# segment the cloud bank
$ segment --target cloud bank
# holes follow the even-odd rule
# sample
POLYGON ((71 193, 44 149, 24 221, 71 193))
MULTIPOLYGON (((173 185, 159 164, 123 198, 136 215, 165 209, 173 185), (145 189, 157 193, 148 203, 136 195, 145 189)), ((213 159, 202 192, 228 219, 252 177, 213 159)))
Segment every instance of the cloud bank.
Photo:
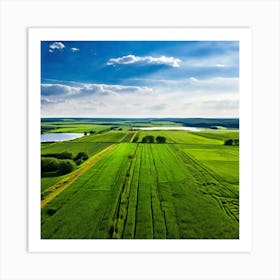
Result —
POLYGON ((196 117, 200 116, 209 117, 238 117, 238 78, 215 78, 203 80, 193 78, 189 78, 181 81, 171 82, 166 82, 163 87, 157 86, 151 87, 102 84, 91 84, 70 82, 70 84, 55 83, 41 84, 41 108, 42 116, 57 117, 77 116, 78 117, 184 117, 196 117))

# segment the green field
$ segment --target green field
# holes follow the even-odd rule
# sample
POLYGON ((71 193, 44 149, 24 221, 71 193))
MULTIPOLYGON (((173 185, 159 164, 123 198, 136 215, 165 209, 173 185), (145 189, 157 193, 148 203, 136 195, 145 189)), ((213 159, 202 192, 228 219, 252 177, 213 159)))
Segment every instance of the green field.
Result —
MULTIPOLYGON (((65 152, 66 151, 72 153, 76 155, 77 154, 81 151, 85 152, 90 156, 94 155, 105 148, 109 146, 109 144, 107 143, 76 143, 72 141, 69 141, 65 142, 59 142, 48 144, 41 144, 41 153, 42 155, 55 153, 65 152)), ((49 176, 46 176, 42 175, 41 180, 41 189, 42 193, 44 191, 60 180, 62 180, 68 176, 69 175, 53 176, 53 174, 49 174, 49 176)))
MULTIPOLYGON (((84 172, 72 179, 65 189, 51 199, 41 210, 41 238, 46 239, 207 239, 239 239, 239 146, 224 146, 224 141, 230 138, 239 139, 239 130, 215 129, 209 129, 198 132, 165 130, 159 131, 106 131, 91 135, 75 140, 41 145, 41 155, 67 151, 72 153, 85 152, 89 155, 89 159, 72 172, 78 172, 84 168, 84 172), (161 136, 166 137, 166 143, 140 143, 146 135, 161 136), (86 164, 112 144, 112 148, 100 156, 90 166, 86 164), (138 142, 131 142, 132 136, 137 132, 138 142)), ((45 177, 41 179, 41 191, 43 192, 72 175, 71 174, 45 177)), ((79 126, 79 122, 74 125, 79 126)))

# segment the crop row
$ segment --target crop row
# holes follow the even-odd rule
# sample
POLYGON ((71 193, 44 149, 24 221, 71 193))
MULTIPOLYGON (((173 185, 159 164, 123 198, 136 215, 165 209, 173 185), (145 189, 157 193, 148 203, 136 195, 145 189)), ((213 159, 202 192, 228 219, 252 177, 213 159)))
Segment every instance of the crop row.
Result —
POLYGON ((42 209, 42 238, 124 238, 128 239, 195 238, 238 238, 238 222, 236 218, 238 211, 238 194, 228 186, 221 185, 218 177, 176 145, 172 144, 144 144, 124 143, 119 145, 112 152, 105 156, 75 181, 68 188, 42 209), (214 181, 215 185, 209 185, 214 181))

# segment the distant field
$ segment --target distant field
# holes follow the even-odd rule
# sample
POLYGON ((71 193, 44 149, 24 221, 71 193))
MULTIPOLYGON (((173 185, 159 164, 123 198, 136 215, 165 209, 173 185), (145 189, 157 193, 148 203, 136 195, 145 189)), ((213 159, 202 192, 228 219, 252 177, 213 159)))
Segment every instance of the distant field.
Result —
POLYGON ((56 133, 58 132, 77 133, 81 133, 93 131, 98 132, 108 129, 111 126, 92 124, 87 123, 67 122, 60 122, 56 123, 50 122, 51 123, 46 122, 41 126, 41 130, 45 131, 46 132, 52 132, 56 133))
POLYGON ((173 143, 192 144, 221 144, 225 141, 216 138, 215 134, 214 137, 205 137, 205 135, 204 134, 199 132, 197 133, 192 132, 188 131, 168 131, 164 130, 162 131, 139 131, 137 135, 139 138, 138 142, 141 142, 143 138, 144 137, 148 135, 152 135, 156 137, 160 135, 166 137, 167 141, 167 143, 173 143))
MULTIPOLYGON (((66 149, 75 153, 79 150, 86 150, 92 156, 112 143, 116 143, 116 147, 111 151, 103 156, 91 167, 74 181, 62 192, 50 201, 42 210, 42 238, 69 239, 77 238, 86 239, 122 238, 129 239, 234 239, 239 237, 239 146, 225 146, 223 141, 229 138, 239 138, 239 131, 210 130, 201 132, 175 131, 137 131, 138 143, 129 143, 135 132, 125 131, 112 131, 101 134, 96 134, 67 142, 42 145, 42 153, 58 152, 66 149), (167 140, 167 144, 145 144, 139 143, 145 135, 164 136, 167 140)), ((56 182, 54 178, 49 178, 48 184, 42 183, 49 187, 56 182)))
POLYGON ((122 131, 111 131, 106 133, 90 135, 85 137, 74 140, 73 141, 73 142, 78 143, 90 142, 94 143, 119 142, 130 142, 130 140, 134 132, 122 131))
POLYGON ((59 142, 48 144, 42 144, 41 147, 41 152, 42 156, 44 154, 57 153, 66 151, 71 153, 76 154, 81 151, 88 153, 89 155, 90 156, 94 154, 100 150, 108 146, 108 144, 104 143, 96 143, 94 144, 86 142, 80 143, 79 141, 79 143, 72 141, 63 142, 59 142))

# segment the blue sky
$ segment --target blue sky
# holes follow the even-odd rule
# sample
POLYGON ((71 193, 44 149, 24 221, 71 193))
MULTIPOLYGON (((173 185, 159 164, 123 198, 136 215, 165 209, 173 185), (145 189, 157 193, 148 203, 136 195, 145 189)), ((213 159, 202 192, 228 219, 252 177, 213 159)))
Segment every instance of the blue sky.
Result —
POLYGON ((41 41, 41 117, 238 117, 239 65, 239 43, 235 41, 41 41))

